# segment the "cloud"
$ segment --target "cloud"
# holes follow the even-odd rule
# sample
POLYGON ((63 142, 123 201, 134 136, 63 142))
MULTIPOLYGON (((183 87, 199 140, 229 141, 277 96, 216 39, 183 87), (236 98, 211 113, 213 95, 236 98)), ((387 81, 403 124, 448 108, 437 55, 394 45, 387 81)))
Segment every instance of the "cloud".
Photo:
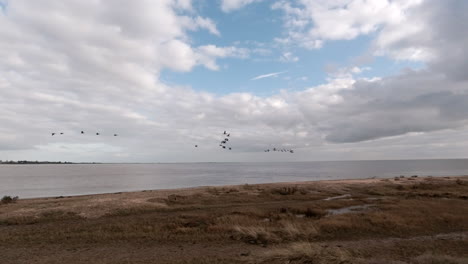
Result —
MULTIPOLYGON (((276 10, 282 10, 284 13, 284 26, 287 32, 285 37, 276 39, 278 42, 286 44, 299 43, 300 46, 311 49, 322 48, 324 41, 335 40, 348 40, 353 39, 361 35, 368 35, 379 31, 386 28, 399 27, 398 32, 393 32, 394 35, 402 35, 406 31, 409 35, 413 31, 417 31, 420 24, 411 24, 407 21, 411 15, 407 13, 416 8, 424 1, 420 0, 403 1, 377 0, 373 1, 351 0, 336 1, 316 0, 304 0, 302 1, 279 1, 273 4, 272 8, 276 10)), ((388 38, 391 34, 384 34, 388 38)))
MULTIPOLYGON (((331 72, 326 83, 298 91, 284 91, 265 97, 244 93, 214 94, 166 84, 159 77, 164 69, 186 72, 202 66, 212 70, 219 69, 218 60, 225 58, 249 58, 250 51, 236 45, 218 46, 208 43, 194 45, 190 35, 193 30, 210 29, 202 26, 193 27, 186 21, 196 21, 199 16, 186 2, 179 8, 181 1, 139 1, 131 6, 115 1, 76 1, 63 5, 62 1, 16 1, 9 2, 7 13, 0 13, 0 113, 0 159, 119 161, 216 161, 295 159, 328 159, 466 156, 468 116, 468 56, 465 49, 468 44, 468 37, 463 33, 468 26, 463 11, 468 9, 468 2, 459 0, 425 1, 406 8, 403 1, 391 1, 395 5, 403 8, 404 24, 378 19, 360 23, 354 21, 350 30, 358 35, 374 32, 376 38, 370 51, 397 59, 410 59, 414 54, 398 58, 400 51, 420 50, 429 53, 416 59, 425 61, 425 68, 418 70, 406 70, 394 76, 366 79, 357 75, 365 68, 344 67, 331 72), (256 152, 273 145, 289 146, 308 154, 280 158, 259 156, 256 152), (218 152, 217 145, 222 130, 232 131, 234 152, 218 152), (100 137, 78 134, 82 130, 101 133, 100 137), (418 30, 405 31, 406 24, 418 24, 418 30), (51 137, 49 132, 64 131, 65 137, 51 137), (195 141, 199 146, 199 153, 192 152, 195 141)), ((296 30, 300 35, 297 40, 326 41, 333 37, 324 33, 314 33, 311 39, 306 30, 296 30)), ((297 28, 307 21, 313 21, 314 14, 304 14, 304 22, 296 21, 297 28)), ((271 77, 285 72, 278 72, 258 76, 252 79, 271 77)), ((354 35, 346 32, 340 38, 345 39, 354 35)))
POLYGON ((285 62, 295 62, 299 61, 299 57, 295 56, 294 55, 293 53, 289 52, 284 52, 280 57, 280 61, 285 62))
POLYGON ((210 19, 208 18, 204 18, 199 16, 195 19, 194 24, 198 26, 196 27, 202 28, 207 30, 211 33, 215 35, 220 36, 220 33, 217 28, 215 23, 210 19))
POLYGON ((221 7, 222 11, 225 12, 230 12, 241 8, 245 6, 253 3, 263 1, 261 0, 222 0, 221 7))
POLYGON ((278 72, 266 74, 260 75, 253 78, 250 80, 257 80, 266 78, 275 77, 279 75, 287 72, 288 71, 284 71, 282 72, 278 72))
POLYGON ((201 46, 197 48, 198 54, 198 59, 199 63, 212 70, 219 70, 219 66, 216 63, 216 58, 225 58, 229 57, 234 58, 241 58, 246 59, 249 55, 249 50, 244 48, 239 48, 231 46, 232 47, 218 47, 214 45, 204 45, 206 46, 201 46))

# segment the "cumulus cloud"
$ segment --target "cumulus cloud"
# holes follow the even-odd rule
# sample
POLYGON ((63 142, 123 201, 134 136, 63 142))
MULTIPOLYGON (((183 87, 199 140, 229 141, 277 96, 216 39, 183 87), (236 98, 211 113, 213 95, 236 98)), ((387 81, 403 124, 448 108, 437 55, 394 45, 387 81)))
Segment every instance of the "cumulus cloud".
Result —
MULTIPOLYGON (((262 159, 252 155, 266 147, 282 145, 311 151, 308 159, 326 159, 379 157, 383 157, 386 150, 390 158, 410 154, 431 157, 437 149, 456 155, 466 154, 461 147, 468 145, 465 135, 468 122, 468 56, 465 50, 468 40, 466 35, 467 21, 462 11, 468 9, 468 2, 460 0, 436 1, 375 1, 375 9, 358 11, 356 6, 364 1, 351 1, 347 8, 364 16, 360 19, 343 9, 342 1, 334 1, 336 11, 330 11, 330 15, 342 14, 349 23, 340 35, 315 28, 312 24, 325 28, 331 22, 311 11, 308 6, 316 8, 311 1, 301 1, 308 11, 292 10, 288 13, 301 20, 291 22, 298 36, 296 40, 323 41, 334 39, 346 39, 373 32, 377 34, 372 48, 375 54, 400 59, 424 60, 427 66, 421 70, 406 70, 394 76, 369 79, 359 78, 358 74, 365 68, 346 67, 330 74, 327 83, 299 91, 285 91, 266 97, 245 93, 218 95, 166 84, 159 79, 163 69, 187 72, 198 66, 219 71, 218 58, 249 58, 250 51, 234 45, 222 47, 206 43, 196 47, 191 43, 189 31, 206 29, 217 36, 217 31, 209 19, 202 18, 196 27, 187 22, 200 20, 189 1, 139 1, 131 5, 114 1, 75 1, 65 5, 59 1, 9 1, 5 12, 0 13, 0 111, 0 147, 3 158, 120 161, 249 160, 262 159), (229 156, 216 150, 220 130, 232 130, 234 151, 229 156), (442 144, 428 146, 429 152, 417 147, 432 139, 442 144), (407 29, 396 21, 417 22, 417 29, 407 29), (193 154, 193 143, 198 143, 204 154, 193 154), (65 132, 63 137, 51 137, 49 132, 65 132), (394 14, 382 11, 394 6, 399 8, 394 14), (101 132, 101 137, 92 136, 91 132, 101 132), (420 50, 418 57, 408 51, 420 50), (82 129, 90 133, 79 135, 82 129), (110 136, 117 131, 119 137, 110 136)), ((285 1, 278 8, 289 8, 285 1)), ((324 6, 326 1, 314 1, 324 6)))
POLYGON ((391 42, 393 37, 403 36, 419 30, 420 24, 407 23, 410 16, 408 11, 416 7, 422 3, 422 0, 401 1, 379 0, 372 1, 354 0, 331 1, 321 0, 302 0, 300 1, 278 1, 272 5, 272 9, 282 10, 285 15, 284 19, 287 32, 286 37, 277 39, 279 43, 289 44, 298 42, 301 46, 312 49, 321 48, 324 41, 331 40, 348 40, 353 39, 361 35, 367 35, 378 31, 383 28, 387 28, 400 27, 397 31, 383 35, 382 44, 386 41, 391 42))

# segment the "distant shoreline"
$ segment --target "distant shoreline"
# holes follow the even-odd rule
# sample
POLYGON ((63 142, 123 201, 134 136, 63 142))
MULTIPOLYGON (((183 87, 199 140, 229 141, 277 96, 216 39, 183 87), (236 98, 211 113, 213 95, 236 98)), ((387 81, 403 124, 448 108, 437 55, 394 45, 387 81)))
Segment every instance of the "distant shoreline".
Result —
POLYGON ((49 161, 9 161, 5 162, 0 162, 0 165, 44 165, 42 164, 50 165, 50 164, 55 165, 59 165, 68 164, 66 165, 73 164, 102 164, 104 163, 92 162, 78 162, 80 163, 72 162, 66 162, 57 161, 59 162, 49 161))
POLYGON ((196 161, 192 162, 188 161, 180 162, 84 162, 52 161, 0 161, 0 165, 23 165, 46 164, 58 164, 56 165, 65 164, 103 164, 107 165, 120 164, 136 164, 134 165, 143 164, 141 165, 150 164, 221 164, 226 163, 228 164, 235 163, 296 163, 334 162, 368 162, 391 161, 433 161, 442 160, 440 161, 449 160, 468 160, 468 157, 464 158, 432 158, 410 159, 368 159, 346 160, 328 160, 290 161, 196 161))

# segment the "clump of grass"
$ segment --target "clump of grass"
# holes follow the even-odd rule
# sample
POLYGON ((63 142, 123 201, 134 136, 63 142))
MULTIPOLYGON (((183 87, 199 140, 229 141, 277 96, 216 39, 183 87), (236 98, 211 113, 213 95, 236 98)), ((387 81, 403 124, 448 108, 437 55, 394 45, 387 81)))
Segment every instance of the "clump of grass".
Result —
POLYGON ((310 218, 319 219, 327 214, 328 213, 324 210, 320 208, 307 207, 303 208, 297 207, 293 208, 287 207, 283 207, 279 208, 279 214, 298 215, 302 215, 307 218, 310 218))
POLYGON ((456 182, 456 184, 461 185, 465 185, 468 183, 460 179, 457 179, 456 182))
POLYGON ((280 240, 278 236, 270 231, 264 226, 248 226, 248 227, 236 225, 233 229, 234 231, 232 238, 236 240, 241 240, 251 244, 261 244, 265 245, 271 243, 279 242, 280 240))
POLYGON ((468 258, 461 258, 449 256, 439 256, 428 253, 427 253, 412 259, 414 260, 410 263, 419 264, 464 264, 468 263, 468 258))
POLYGON ((8 218, 0 221, 0 225, 30 225, 38 223, 51 222, 55 221, 76 220, 84 218, 74 212, 65 211, 59 210, 50 210, 52 211, 47 211, 40 214, 36 216, 20 216, 8 218))
POLYGON ((318 219, 326 215, 328 213, 325 210, 316 208, 307 208, 304 213, 305 217, 308 218, 314 218, 318 219))
POLYGON ((350 263, 351 257, 350 253, 343 249, 336 247, 323 246, 316 244, 308 242, 298 242, 288 245, 287 247, 275 248, 265 253, 262 263, 267 263, 273 260, 282 260, 282 263, 294 263, 335 264, 350 263))
POLYGON ((284 186, 286 187, 273 188, 271 191, 272 194, 289 195, 293 195, 301 191, 299 189, 297 186, 284 186))
POLYGON ((5 204, 14 203, 20 198, 17 196, 15 196, 13 197, 5 195, 5 197, 4 195, 0 201, 1 204, 5 204))

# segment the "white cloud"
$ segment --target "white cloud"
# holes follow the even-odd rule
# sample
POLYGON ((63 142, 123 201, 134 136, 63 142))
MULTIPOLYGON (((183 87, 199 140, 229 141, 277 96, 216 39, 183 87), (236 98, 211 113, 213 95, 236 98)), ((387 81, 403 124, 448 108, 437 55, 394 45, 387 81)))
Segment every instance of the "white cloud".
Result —
POLYGON ((230 12, 241 8, 245 6, 253 3, 263 1, 261 0, 222 0, 221 7, 221 9, 225 12, 230 12))
POLYGON ((204 18, 199 16, 195 19, 194 23, 197 27, 202 28, 207 30, 211 33, 215 35, 220 36, 220 33, 217 28, 215 23, 210 19, 208 18, 204 18))
POLYGON ((266 78, 275 77, 279 75, 287 72, 288 71, 285 71, 281 72, 277 72, 265 74, 257 76, 251 79, 252 80, 257 80, 266 78))
MULTIPOLYGON (((216 59, 232 57, 247 58, 250 52, 237 46, 220 47, 208 44, 193 46, 188 32, 196 29, 187 25, 186 21, 196 21, 198 16, 193 9, 177 9, 175 1, 139 1, 131 6, 112 1, 76 1, 65 4, 61 1, 16 1, 10 1, 7 13, 0 13, 0 123, 0 159, 40 159, 90 161, 153 161, 250 160, 267 159, 254 154, 266 146, 286 144, 309 154, 308 159, 334 159, 358 157, 428 157, 453 155, 458 157, 467 155, 468 98, 467 55, 468 38, 465 33, 467 20, 462 11, 468 8, 466 0, 428 1, 406 8, 403 1, 391 1, 403 7, 405 22, 419 21, 420 28, 375 42, 375 50, 390 54, 413 49, 429 50, 431 55, 424 70, 409 70, 394 76, 370 79, 357 78, 364 68, 345 68, 331 74, 327 83, 292 92, 285 91, 266 97, 245 93, 218 95, 165 84, 159 78, 161 71, 168 68, 179 71, 189 71, 199 65, 215 70, 219 68, 216 59), (225 129, 232 131, 235 152, 227 154, 217 150, 218 133, 225 129), (81 130, 102 132, 100 137, 78 134, 81 130), (65 137, 51 137, 49 132, 64 131, 65 137), (193 143, 198 142, 200 154, 193 155, 193 143)), ((357 22, 351 27, 353 34, 365 34, 377 29, 377 38, 386 32, 398 31, 398 22, 357 22)), ((294 27, 308 27, 309 15, 302 21, 294 21, 294 27)), ((314 32, 325 42, 331 35, 314 32)), ((352 37, 346 31, 341 38, 352 37)), ((275 76, 283 72, 262 75, 275 76)), ((291 160, 301 158, 291 154, 291 160)))
POLYGON ((293 53, 289 52, 284 52, 280 57, 280 61, 285 62, 295 62, 299 61, 299 57, 295 56, 293 53))
MULTIPOLYGON (((384 49, 399 40, 420 31, 425 24, 415 20, 411 12, 423 3, 423 0, 402 1, 378 0, 371 1, 357 0, 340 0, 336 1, 318 0, 301 0, 299 1, 279 1, 272 5, 273 9, 283 10, 285 14, 284 23, 287 33, 285 37, 276 39, 278 42, 289 45, 297 43, 301 46, 310 49, 322 48, 324 41, 333 40, 350 40, 362 35, 367 35, 378 32, 378 47, 384 49)), ((430 56, 430 51, 415 47, 407 48, 402 56, 399 52, 401 59, 408 59, 421 60, 430 56)))
POLYGON ((218 47, 214 45, 204 45, 206 46, 201 46, 197 48, 198 55, 198 59, 199 63, 212 70, 219 70, 219 66, 216 63, 216 58, 225 58, 229 57, 238 58, 246 58, 249 56, 249 52, 247 49, 234 47, 218 47))

